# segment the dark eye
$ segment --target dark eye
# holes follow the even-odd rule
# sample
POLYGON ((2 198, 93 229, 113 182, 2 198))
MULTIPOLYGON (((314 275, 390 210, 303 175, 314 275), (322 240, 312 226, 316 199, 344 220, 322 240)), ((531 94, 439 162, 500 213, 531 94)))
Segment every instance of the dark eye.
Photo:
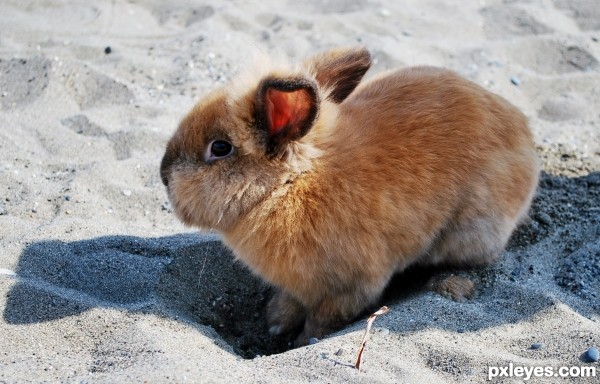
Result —
POLYGON ((232 144, 226 141, 222 140, 214 140, 210 145, 210 154, 208 160, 214 160, 225 157, 229 155, 233 152, 233 148, 232 144))

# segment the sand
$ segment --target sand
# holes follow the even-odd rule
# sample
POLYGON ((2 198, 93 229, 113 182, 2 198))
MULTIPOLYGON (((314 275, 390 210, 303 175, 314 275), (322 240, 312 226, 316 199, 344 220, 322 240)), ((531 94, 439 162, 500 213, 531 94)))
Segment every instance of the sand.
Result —
MULTIPOLYGON (((600 13, 597 0, 466 1, 428 0, 394 2, 358 0, 255 1, 31 1, 3 0, 0 7, 0 383, 41 382, 166 382, 479 383, 488 381, 489 367, 600 367, 584 361, 581 354, 600 343, 600 13), (360 371, 351 368, 366 325, 366 316, 314 345, 288 351, 287 340, 267 336, 263 310, 270 290, 233 259, 214 234, 201 234, 178 223, 171 210, 157 170, 166 142, 185 113, 207 91, 229 80, 248 64, 256 49, 297 59, 330 47, 360 44, 370 48, 375 62, 367 77, 393 67, 426 64, 448 67, 512 101, 528 115, 545 167, 529 221, 516 232, 500 262, 491 267, 461 272, 475 280, 478 295, 467 303, 454 303, 423 288, 432 271, 414 271, 397 277, 381 301, 392 310, 375 322, 360 371)), ((532 378, 530 382, 600 382, 600 371, 595 378, 532 378)), ((497 377, 493 383, 523 382, 523 377, 497 377)))

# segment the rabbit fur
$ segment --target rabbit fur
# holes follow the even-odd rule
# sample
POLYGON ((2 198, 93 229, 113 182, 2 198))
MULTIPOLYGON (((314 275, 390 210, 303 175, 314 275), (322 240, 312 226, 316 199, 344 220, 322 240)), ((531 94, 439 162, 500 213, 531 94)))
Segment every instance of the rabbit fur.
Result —
POLYGON ((305 344, 345 325, 377 300, 393 275, 412 265, 472 266, 489 264, 499 257, 516 225, 526 217, 538 181, 539 165, 531 133, 524 115, 509 102, 449 70, 426 66, 402 68, 361 81, 372 60, 366 48, 335 48, 287 68, 262 68, 261 74, 246 76, 211 92, 188 113, 168 143, 160 170, 176 215, 187 225, 218 231, 239 260, 278 290, 268 305, 267 319, 271 333, 282 334, 299 331, 295 346, 305 344))

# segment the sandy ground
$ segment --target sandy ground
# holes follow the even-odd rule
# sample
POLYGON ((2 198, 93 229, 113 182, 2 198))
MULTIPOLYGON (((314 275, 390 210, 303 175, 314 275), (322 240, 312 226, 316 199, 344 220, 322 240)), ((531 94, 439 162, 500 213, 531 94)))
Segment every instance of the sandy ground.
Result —
MULTIPOLYGON (((488 381, 488 366, 599 367, 596 378, 532 378, 530 382, 600 382, 600 366, 581 357, 588 348, 600 345, 600 9, 597 0, 465 1, 435 0, 387 1, 350 0, 260 1, 41 1, 3 0, 0 7, 0 382, 251 382, 478 383, 488 381), (501 262, 488 268, 464 272, 477 282, 478 296, 465 303, 453 303, 422 288, 431 271, 415 271, 398 277, 381 301, 392 310, 376 320, 361 372, 352 367, 365 324, 364 318, 312 346, 288 351, 286 340, 268 338, 263 316, 269 291, 224 249, 215 235, 198 234, 176 222, 157 171, 164 146, 183 114, 208 90, 226 81, 247 64, 255 49, 299 58, 333 46, 365 44, 376 60, 368 76, 393 67, 421 64, 449 67, 513 102, 529 116, 545 168, 529 222, 516 232, 501 262)), ((499 377, 498 383, 524 382, 522 377, 499 377)))

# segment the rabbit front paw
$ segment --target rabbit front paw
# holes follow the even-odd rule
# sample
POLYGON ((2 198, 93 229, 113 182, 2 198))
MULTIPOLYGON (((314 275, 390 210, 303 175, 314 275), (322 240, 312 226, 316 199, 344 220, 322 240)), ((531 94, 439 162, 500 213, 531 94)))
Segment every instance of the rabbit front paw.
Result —
POLYGON ((269 328, 269 333, 276 336, 289 333, 301 327, 305 320, 306 315, 304 307, 294 298, 288 294, 280 290, 275 293, 269 302, 267 309, 267 321, 269 328))

